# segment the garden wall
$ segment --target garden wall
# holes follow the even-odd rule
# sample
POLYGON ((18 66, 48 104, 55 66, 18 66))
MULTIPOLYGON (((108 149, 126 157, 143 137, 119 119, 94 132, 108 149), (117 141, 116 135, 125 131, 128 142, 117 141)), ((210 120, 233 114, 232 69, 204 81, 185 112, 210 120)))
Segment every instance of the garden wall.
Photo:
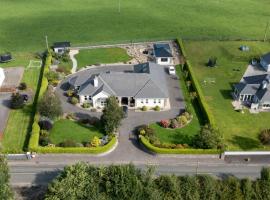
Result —
POLYGON ((197 99, 202 112, 207 123, 208 123, 212 126, 215 127, 215 120, 213 114, 210 109, 206 101, 202 91, 199 83, 192 68, 192 66, 185 51, 183 43, 181 39, 176 39, 176 41, 180 48, 182 54, 185 60, 185 62, 184 66, 187 70, 188 71, 188 75, 192 84, 192 86, 197 94, 197 99))

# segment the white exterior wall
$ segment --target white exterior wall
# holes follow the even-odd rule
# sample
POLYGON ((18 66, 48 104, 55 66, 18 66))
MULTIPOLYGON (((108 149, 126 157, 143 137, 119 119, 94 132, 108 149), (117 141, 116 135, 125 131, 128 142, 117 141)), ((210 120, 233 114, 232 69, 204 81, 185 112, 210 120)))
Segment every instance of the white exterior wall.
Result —
POLYGON ((165 100, 167 99, 161 99, 158 98, 154 99, 148 99, 148 103, 146 103, 146 99, 135 99, 135 106, 136 108, 140 108, 144 106, 147 106, 148 108, 152 108, 156 106, 159 106, 161 108, 165 108, 165 100), (160 104, 159 102, 160 99, 160 104))
POLYGON ((66 48, 54 48, 54 52, 57 53, 63 53, 65 49, 66 48))
POLYGON ((105 106, 103 104, 102 106, 100 100, 102 99, 106 99, 110 96, 104 92, 101 92, 99 93, 93 97, 92 96, 92 100, 93 106, 94 108, 101 107, 101 108, 105 106))
POLYGON ((3 68, 0 68, 0 87, 1 87, 4 81, 5 77, 4 71, 3 68))
POLYGON ((270 71, 270 64, 269 64, 262 59, 260 61, 261 66, 267 71, 270 71))
POLYGON ((156 63, 160 65, 169 65, 173 64, 172 60, 173 62, 173 59, 169 57, 168 59, 167 57, 168 61, 166 62, 162 62, 161 59, 163 58, 156 58, 156 63))

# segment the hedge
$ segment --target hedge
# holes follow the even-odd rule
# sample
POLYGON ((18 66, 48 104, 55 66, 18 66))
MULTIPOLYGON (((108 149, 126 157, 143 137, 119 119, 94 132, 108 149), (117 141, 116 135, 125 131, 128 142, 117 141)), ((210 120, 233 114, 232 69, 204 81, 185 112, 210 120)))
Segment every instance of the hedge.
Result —
POLYGON ((162 148, 156 147, 151 144, 148 139, 147 140, 144 136, 140 136, 140 141, 146 148, 155 153, 162 154, 219 154, 220 152, 219 150, 215 149, 174 149, 162 148))
POLYGON ((181 52, 185 59, 185 66, 186 66, 189 73, 192 84, 197 94, 197 98, 202 111, 207 121, 211 126, 215 127, 216 124, 215 121, 213 114, 210 109, 206 101, 202 91, 199 83, 197 79, 196 78, 195 74, 189 61, 187 58, 187 55, 185 51, 183 43, 181 39, 177 39, 176 41, 178 44, 180 48, 181 52))
POLYGON ((36 149, 38 147, 39 143, 39 137, 40 131, 40 127, 36 121, 35 120, 32 126, 32 129, 31 136, 29 140, 28 148, 30 151, 34 151, 34 149, 36 149))
POLYGON ((113 148, 117 141, 117 137, 113 137, 110 142, 103 146, 95 147, 42 147, 40 146, 36 148, 32 149, 32 151, 39 153, 84 153, 99 154, 108 152, 109 150, 113 148))

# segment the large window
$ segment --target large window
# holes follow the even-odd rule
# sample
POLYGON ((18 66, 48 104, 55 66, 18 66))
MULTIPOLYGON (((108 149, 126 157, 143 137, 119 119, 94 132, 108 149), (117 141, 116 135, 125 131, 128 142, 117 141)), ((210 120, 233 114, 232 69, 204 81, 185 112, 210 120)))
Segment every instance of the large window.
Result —
POLYGON ((105 106, 106 104, 106 98, 101 98, 100 100, 100 104, 101 106, 105 106))
POLYGON ((168 62, 168 58, 161 58, 161 62, 168 62))
POLYGON ((84 96, 84 99, 87 100, 88 100, 88 96, 84 96))

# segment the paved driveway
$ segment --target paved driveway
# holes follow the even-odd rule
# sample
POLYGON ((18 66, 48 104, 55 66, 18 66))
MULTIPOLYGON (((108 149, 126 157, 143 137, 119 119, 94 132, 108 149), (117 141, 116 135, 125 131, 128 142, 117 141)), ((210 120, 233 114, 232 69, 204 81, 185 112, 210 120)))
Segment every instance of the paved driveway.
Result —
POLYGON ((6 93, 2 93, 2 95, 0 92, 0 138, 2 133, 3 134, 6 124, 10 110, 9 105, 9 101, 11 94, 6 93))

